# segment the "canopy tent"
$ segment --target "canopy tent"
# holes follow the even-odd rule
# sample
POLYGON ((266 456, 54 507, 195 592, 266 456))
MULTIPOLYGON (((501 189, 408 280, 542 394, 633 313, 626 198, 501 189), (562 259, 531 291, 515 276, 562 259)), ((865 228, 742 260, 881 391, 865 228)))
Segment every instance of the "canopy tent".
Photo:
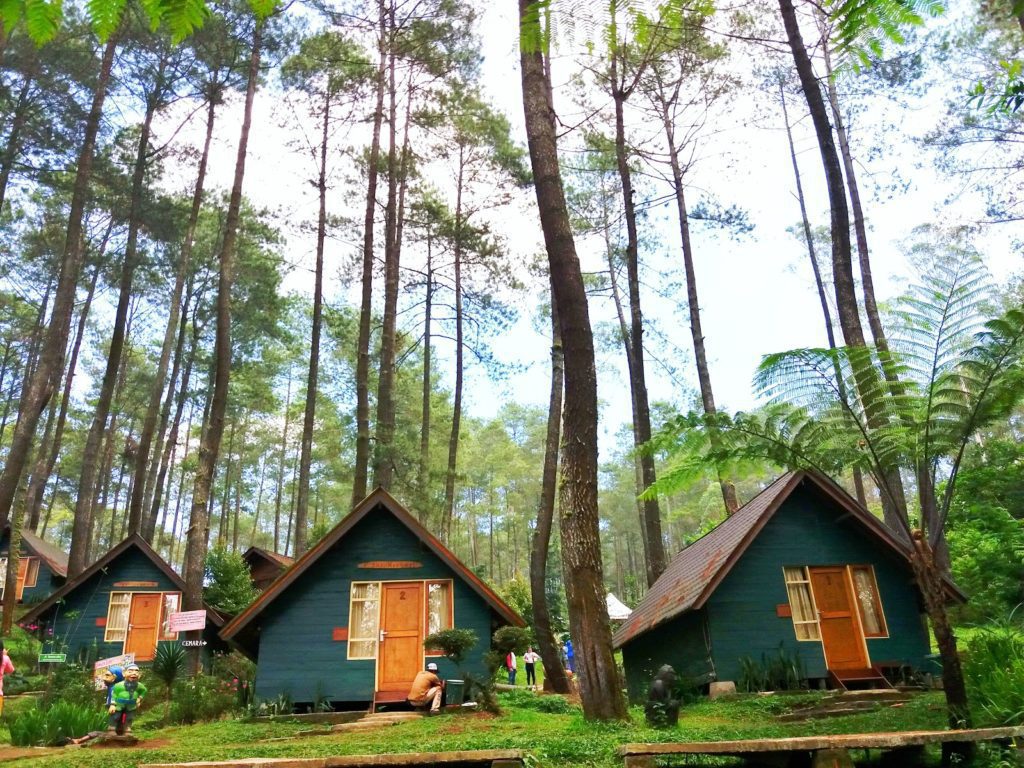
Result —
POLYGON ((619 621, 627 619, 633 611, 624 604, 612 593, 606 594, 606 603, 610 621, 619 621))

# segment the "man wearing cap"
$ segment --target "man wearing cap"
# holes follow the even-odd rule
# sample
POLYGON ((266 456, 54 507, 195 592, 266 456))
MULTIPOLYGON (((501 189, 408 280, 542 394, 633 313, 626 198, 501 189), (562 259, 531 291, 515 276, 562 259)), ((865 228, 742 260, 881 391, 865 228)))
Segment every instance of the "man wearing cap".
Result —
POLYGON ((111 703, 108 708, 109 718, 108 732, 112 730, 120 734, 122 721, 124 726, 124 733, 130 734, 135 713, 146 693, 146 686, 139 682, 140 670, 136 664, 128 664, 123 668, 124 680, 115 684, 112 690, 111 703))
POLYGON ((410 704, 415 707, 423 707, 430 704, 429 714, 435 714, 439 713, 444 684, 437 674, 438 666, 433 662, 426 664, 426 670, 419 672, 414 680, 407 698, 410 704))

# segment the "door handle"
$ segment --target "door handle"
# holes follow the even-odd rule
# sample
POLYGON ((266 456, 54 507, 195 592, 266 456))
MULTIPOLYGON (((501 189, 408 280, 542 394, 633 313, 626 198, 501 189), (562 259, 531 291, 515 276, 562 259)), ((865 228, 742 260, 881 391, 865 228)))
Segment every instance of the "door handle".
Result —
POLYGON ((379 641, 382 642, 384 641, 387 634, 388 633, 384 630, 380 630, 379 633, 379 641))

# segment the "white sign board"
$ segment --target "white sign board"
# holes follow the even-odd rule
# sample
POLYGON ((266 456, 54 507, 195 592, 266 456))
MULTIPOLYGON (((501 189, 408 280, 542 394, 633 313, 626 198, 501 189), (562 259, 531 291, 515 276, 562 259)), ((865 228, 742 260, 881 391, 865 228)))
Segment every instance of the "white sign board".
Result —
POLYGON ((184 612, 172 613, 168 619, 168 632, 173 633, 204 629, 206 625, 206 610, 197 610, 184 612))
POLYGON ((98 660, 94 665, 94 686, 96 690, 102 690, 106 687, 103 678, 103 673, 109 668, 113 666, 119 666, 123 669, 126 665, 134 663, 135 657, 134 652, 113 657, 98 660))

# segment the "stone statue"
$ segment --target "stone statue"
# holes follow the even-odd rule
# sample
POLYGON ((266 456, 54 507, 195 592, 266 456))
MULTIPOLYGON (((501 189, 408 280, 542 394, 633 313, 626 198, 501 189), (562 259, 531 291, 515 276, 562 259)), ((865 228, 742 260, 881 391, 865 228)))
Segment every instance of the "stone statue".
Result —
POLYGON ((678 720, 680 701, 675 698, 676 674, 672 666, 666 664, 661 666, 651 683, 644 709, 648 724, 654 727, 665 727, 674 726, 678 720))

